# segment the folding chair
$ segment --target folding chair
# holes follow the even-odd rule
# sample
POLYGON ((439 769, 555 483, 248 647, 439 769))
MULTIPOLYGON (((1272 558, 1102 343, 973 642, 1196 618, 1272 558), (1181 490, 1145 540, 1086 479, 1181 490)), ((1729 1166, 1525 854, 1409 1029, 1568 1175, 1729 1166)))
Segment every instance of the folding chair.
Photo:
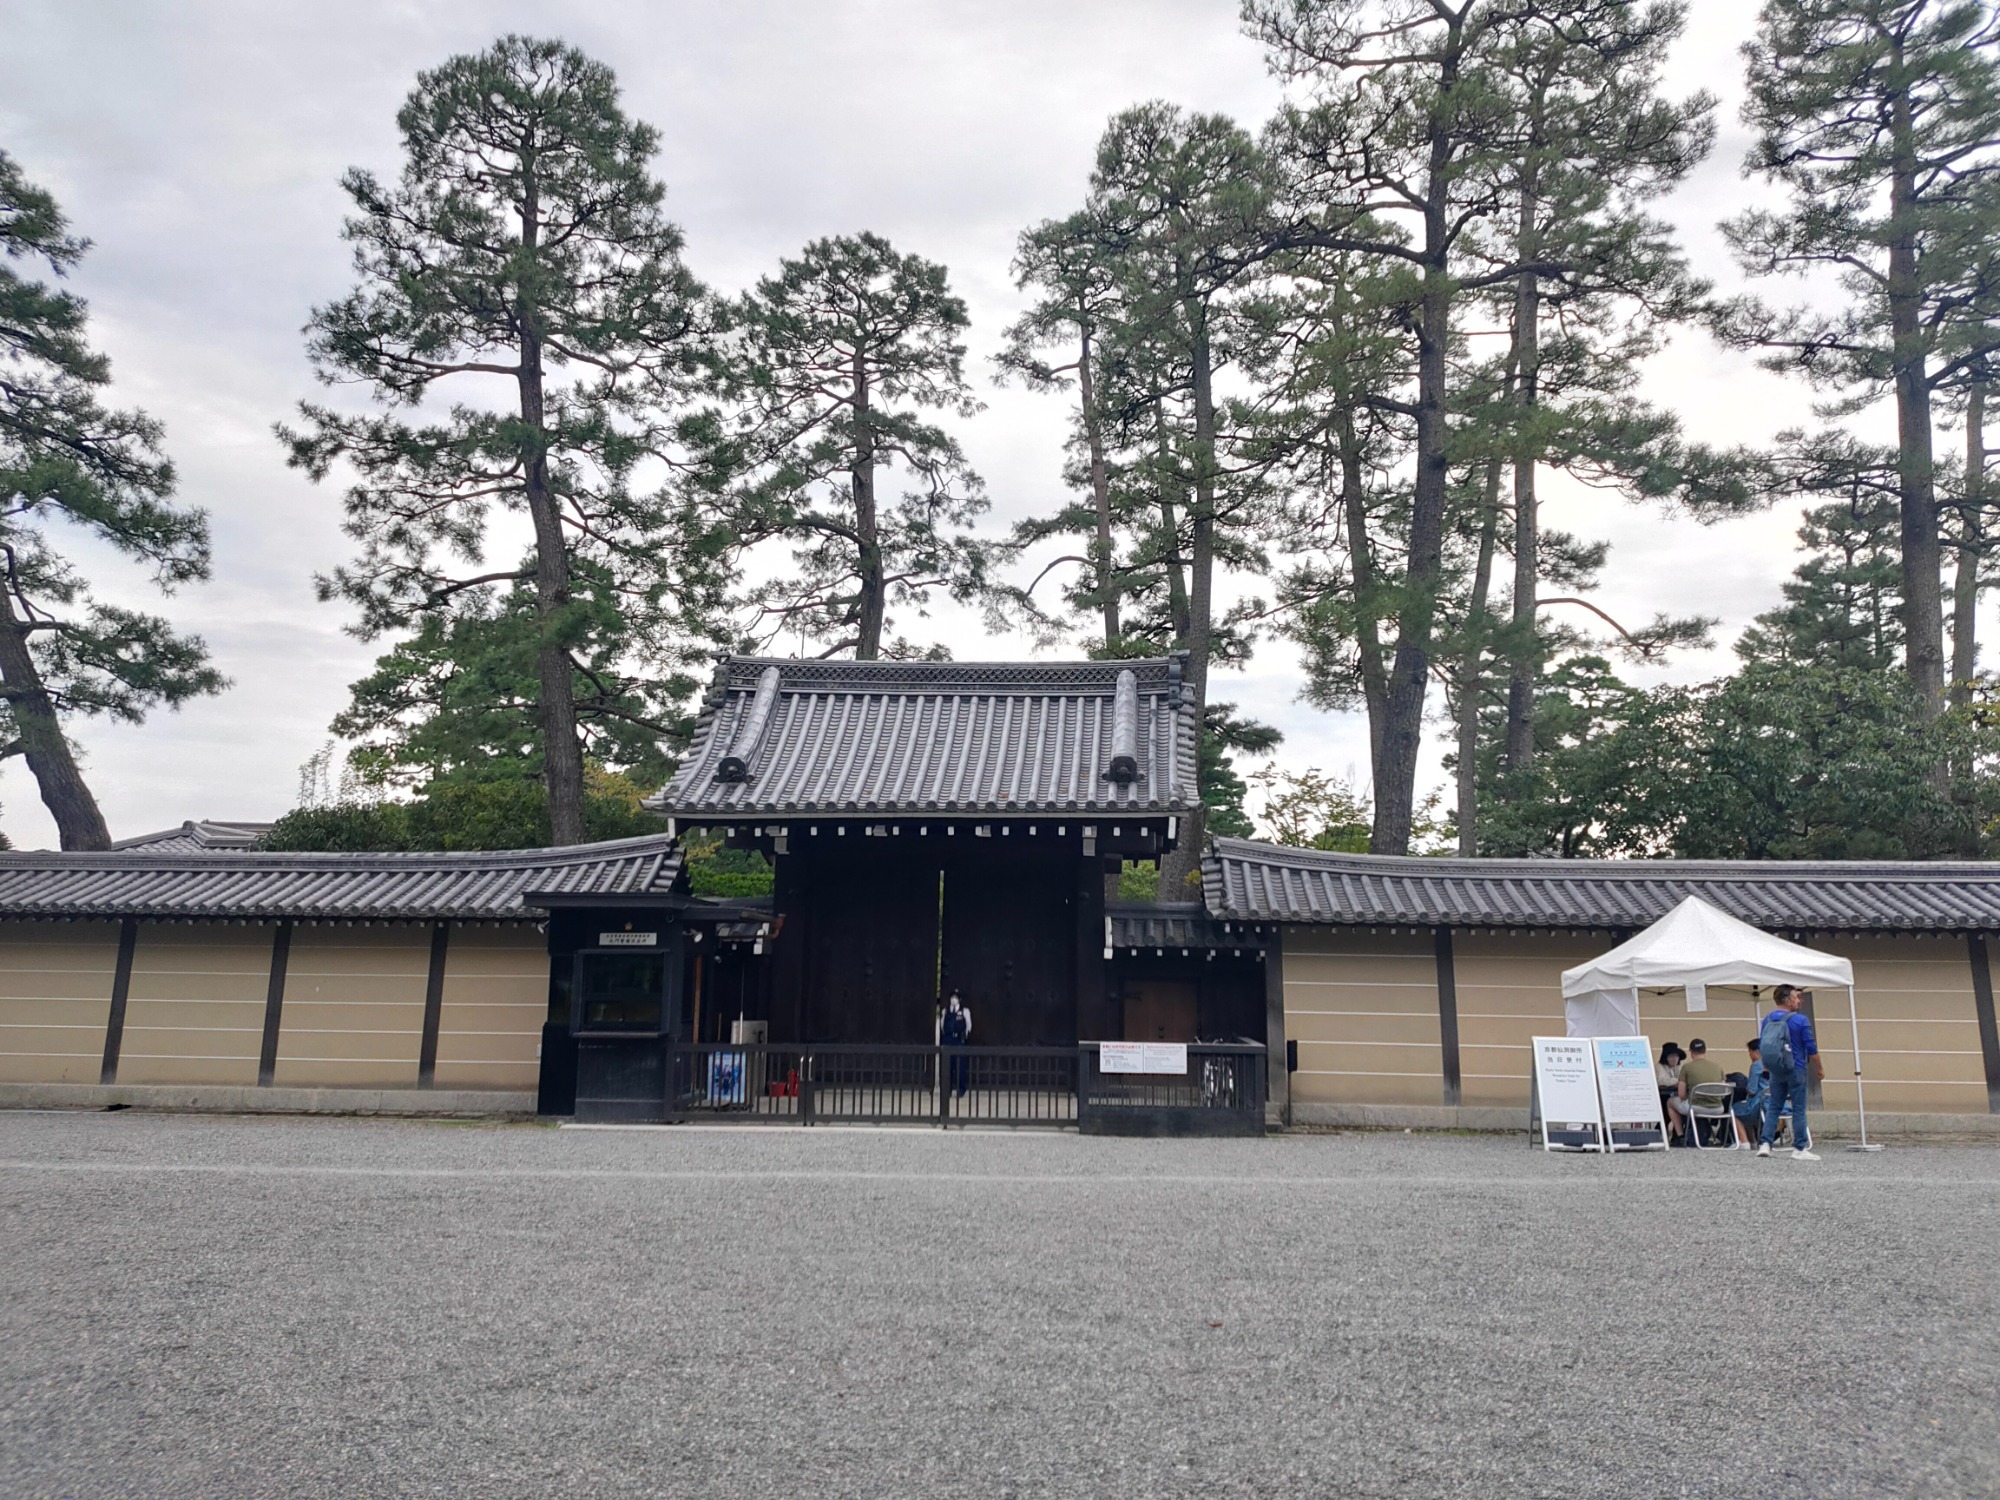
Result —
POLYGON ((1734 1108, 1734 1086, 1726 1082, 1695 1085, 1690 1091, 1686 1119, 1693 1143, 1697 1149, 1736 1149, 1743 1144, 1738 1138, 1734 1108), (1727 1147, 1708 1147, 1703 1140, 1704 1123, 1727 1122, 1729 1127, 1727 1147))

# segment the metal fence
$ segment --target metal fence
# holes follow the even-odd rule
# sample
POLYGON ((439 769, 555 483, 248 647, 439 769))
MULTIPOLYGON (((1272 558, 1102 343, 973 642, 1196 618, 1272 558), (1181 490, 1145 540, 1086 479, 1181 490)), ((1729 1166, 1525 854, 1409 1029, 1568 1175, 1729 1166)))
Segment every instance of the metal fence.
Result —
POLYGON ((1110 1134, 1251 1133, 1263 1130, 1265 1049, 1252 1045, 1190 1044, 1185 1075, 1105 1075, 1094 1043, 1076 1047, 940 1047, 916 1045, 683 1043, 582 1041, 579 1062, 591 1082, 578 1086, 579 1119, 737 1122, 806 1125, 818 1123, 1043 1126, 1074 1126, 1110 1134))
POLYGON ((1082 1045, 1077 1123, 1087 1133, 1146 1135, 1187 1134, 1260 1134, 1264 1131, 1267 1088, 1267 1054, 1260 1044, 1194 1044, 1187 1046, 1187 1067, 1183 1074, 1105 1073, 1097 1044, 1082 1045))
POLYGON ((770 1123, 963 1124, 1074 1124, 1079 1054, 1062 1047, 964 1048, 899 1045, 824 1044, 805 1046, 707 1043, 674 1045, 669 1049, 671 1085, 665 1117, 675 1120, 727 1119, 770 1123))

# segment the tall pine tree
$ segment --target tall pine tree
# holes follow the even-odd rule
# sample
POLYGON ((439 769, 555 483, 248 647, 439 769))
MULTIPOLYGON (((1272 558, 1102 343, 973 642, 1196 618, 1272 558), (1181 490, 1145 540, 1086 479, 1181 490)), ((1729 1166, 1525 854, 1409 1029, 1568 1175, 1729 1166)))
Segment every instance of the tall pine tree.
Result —
POLYGON ((1731 307, 1719 326, 1727 338, 1771 351, 1770 362, 1842 394, 1849 415, 1890 394, 1895 406, 1905 671, 1915 689, 1941 709, 1945 700, 1940 528, 1932 431, 1934 391, 1984 354, 2000 288, 1993 246, 2000 218, 2000 15, 1972 0, 1765 0, 1756 36, 1745 48, 1749 94, 1743 114, 1758 136, 1744 168, 1782 191, 1780 205, 1750 212, 1724 226, 1745 269, 1755 275, 1833 274, 1846 295, 1840 308, 1774 311, 1747 299, 1731 307))
POLYGON ((87 309, 80 297, 23 273, 33 265, 60 279, 77 264, 89 244, 71 234, 53 196, 27 180, 15 160, 0 151, 0 562, 0 691, 7 733, 0 756, 23 755, 67 850, 108 849, 110 835, 62 725, 65 719, 104 714, 137 724, 154 706, 172 706, 225 687, 200 637, 178 633, 163 619, 97 600, 83 571, 61 548, 66 532, 95 539, 148 568, 161 591, 210 576, 210 545, 206 513, 174 504, 175 472, 160 450, 161 428, 142 412, 108 408, 99 397, 110 381, 109 364, 86 340, 87 309))
POLYGON ((360 284, 352 294, 314 310, 308 329, 312 362, 324 381, 366 384, 382 410, 367 416, 306 402, 298 429, 279 429, 295 465, 321 480, 343 465, 356 479, 346 496, 346 532, 362 545, 358 559, 319 580, 322 595, 356 603, 364 635, 406 629, 447 611, 464 592, 504 582, 533 589, 539 757, 557 843, 584 838, 584 763, 577 708, 579 666, 678 606, 676 563, 706 567, 708 556, 682 548, 671 486, 647 462, 676 453, 676 415, 703 352, 704 297, 680 260, 681 234, 659 211, 664 191, 650 171, 658 133, 625 115, 611 70, 559 42, 511 36, 424 74, 398 116, 405 162, 393 186, 358 168, 342 182, 356 209, 344 226, 360 284), (526 559, 492 561, 497 513, 522 519, 532 540, 526 559), (579 601, 574 583, 583 558, 607 581, 592 606, 579 601))
POLYGON ((900 252, 878 235, 816 240, 731 305, 724 369, 735 412, 712 453, 713 477, 724 495, 724 525, 745 554, 774 543, 790 547, 794 569, 768 578, 750 594, 749 643, 757 647, 790 634, 829 656, 848 651, 862 661, 915 649, 889 635, 892 604, 922 609, 934 593, 975 600, 985 587, 986 549, 969 528, 988 502, 955 437, 925 415, 931 411, 966 416, 979 409, 963 370, 967 311, 940 264, 900 252), (883 492, 898 480, 908 485, 900 495, 883 492))

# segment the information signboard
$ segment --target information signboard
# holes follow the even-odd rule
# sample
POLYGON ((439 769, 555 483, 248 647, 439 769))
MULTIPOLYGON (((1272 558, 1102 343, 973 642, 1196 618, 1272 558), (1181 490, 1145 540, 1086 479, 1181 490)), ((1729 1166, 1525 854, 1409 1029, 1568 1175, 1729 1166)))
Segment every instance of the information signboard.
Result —
POLYGON ((635 932, 622 931, 600 933, 598 939, 600 947, 656 947, 659 943, 658 933, 652 932, 635 932))
POLYGON ((1102 1073, 1173 1075, 1182 1077, 1187 1071, 1187 1045, 1182 1043, 1138 1042, 1107 1042, 1099 1043, 1099 1066, 1102 1073))
POLYGON ((1605 1137, 1591 1043, 1588 1038, 1533 1037, 1534 1077, 1543 1141, 1546 1150, 1604 1151, 1605 1137))
POLYGON ((1664 1149, 1668 1142, 1649 1038, 1640 1036, 1593 1039, 1599 1095, 1611 1150, 1664 1149))

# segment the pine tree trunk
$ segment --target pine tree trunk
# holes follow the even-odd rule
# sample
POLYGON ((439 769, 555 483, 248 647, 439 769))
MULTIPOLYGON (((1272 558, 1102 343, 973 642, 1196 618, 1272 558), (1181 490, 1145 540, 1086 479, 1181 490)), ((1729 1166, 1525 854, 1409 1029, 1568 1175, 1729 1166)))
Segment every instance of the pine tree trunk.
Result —
MULTIPOLYGON (((1515 400, 1520 415, 1513 469, 1514 509, 1514 562, 1510 664, 1504 762, 1509 773, 1518 774, 1531 768, 1535 754, 1534 715, 1540 660, 1537 620, 1539 572, 1539 522, 1536 484, 1537 446, 1533 429, 1538 401, 1539 347, 1539 281, 1535 273, 1523 271, 1517 281, 1514 320, 1514 341, 1518 378, 1515 400)), ((1516 253, 1523 261, 1532 259, 1538 242, 1535 188, 1532 180, 1523 185, 1516 253)))
POLYGON ((1898 453, 1906 671, 1912 684, 1938 709, 1944 702, 1944 664, 1941 583, 1941 546, 1935 497, 1931 425, 1931 396, 1922 326, 1922 299, 1918 265, 1917 172, 1911 98, 1905 90, 1892 97, 1891 225, 1888 264, 1888 298, 1892 338, 1892 368, 1898 419, 1898 453))
POLYGON ((864 354, 857 348, 851 364, 852 402, 855 426, 855 457, 850 475, 856 531, 859 539, 857 561, 858 584, 855 660, 876 660, 880 655, 886 615, 886 583, 880 539, 875 486, 876 457, 873 431, 869 371, 864 354))
POLYGON ((1155 433, 1160 476, 1158 501, 1167 549, 1164 565, 1168 588, 1170 621, 1176 641, 1184 645, 1190 629, 1188 592, 1185 570, 1179 556, 1179 517, 1172 494, 1172 454, 1161 401, 1154 400, 1155 433))
POLYGON ((1477 769, 1480 693, 1487 618, 1487 600, 1498 531, 1498 506, 1501 466, 1497 458, 1489 463, 1479 545, 1465 619, 1465 642, 1458 668, 1456 771, 1458 854, 1470 858, 1478 854, 1477 817, 1477 769))
MULTIPOLYGON (((1183 643, 1188 655, 1184 679, 1192 695, 1199 767, 1201 742, 1205 734, 1206 682, 1213 639, 1212 622, 1215 524, 1217 497, 1216 430, 1210 350, 1207 337, 1205 308, 1190 304, 1187 314, 1194 329, 1192 372, 1195 438, 1195 467, 1188 597, 1188 627, 1183 643)), ((1183 822, 1176 848, 1161 863, 1160 900, 1190 900, 1189 879, 1198 870, 1206 834, 1206 806, 1198 795, 1183 822)))
POLYGON ((1080 409, 1089 462, 1089 471, 1096 526, 1093 565, 1107 651, 1115 649, 1121 635, 1119 600, 1113 574, 1113 548, 1108 474, 1100 415, 1096 408, 1092 367, 1092 339, 1086 322, 1081 333, 1078 372, 1080 409))
POLYGON ((1449 277, 1446 218, 1450 137, 1438 110, 1433 116, 1424 234, 1423 285, 1417 316, 1418 364, 1415 460, 1405 576, 1397 618, 1398 640, 1387 691, 1370 847, 1375 854, 1408 854, 1413 829, 1417 765, 1422 743, 1422 722, 1430 673, 1448 479, 1446 413, 1452 289, 1449 277))
MULTIPOLYGON (((521 356, 518 377, 520 414, 533 446, 526 455, 524 492, 535 538, 535 587, 539 633, 537 661, 544 773, 554 844, 566 845, 584 842, 584 778, 572 669, 566 636, 571 598, 569 558, 558 503, 550 487, 547 461, 542 331, 531 293, 524 291, 521 301, 521 356)), ((523 249, 532 264, 539 239, 538 197, 531 184, 522 202, 523 249)))
POLYGON ((36 779, 42 800, 56 823, 62 850, 106 850, 111 842, 105 821, 81 774, 61 727, 55 709, 30 652, 29 633, 14 612, 12 598, 0 589, 0 680, 24 758, 36 779))
POLYGON ((1964 491, 1965 510, 1957 552, 1953 594, 1952 671, 1950 702, 1957 707, 1971 702, 1972 686, 1977 670, 1976 620, 1979 589, 1979 572, 1983 548, 1983 487, 1986 458, 1983 436, 1984 388, 1976 382, 1969 389, 1966 418, 1966 467, 1964 491))
POLYGON ((1351 405, 1342 404, 1336 425, 1341 471, 1342 501, 1355 605, 1358 662, 1370 740, 1370 786, 1374 786, 1381 776, 1381 749, 1387 710, 1387 676, 1375 607, 1377 576, 1368 526, 1363 459, 1351 405))

